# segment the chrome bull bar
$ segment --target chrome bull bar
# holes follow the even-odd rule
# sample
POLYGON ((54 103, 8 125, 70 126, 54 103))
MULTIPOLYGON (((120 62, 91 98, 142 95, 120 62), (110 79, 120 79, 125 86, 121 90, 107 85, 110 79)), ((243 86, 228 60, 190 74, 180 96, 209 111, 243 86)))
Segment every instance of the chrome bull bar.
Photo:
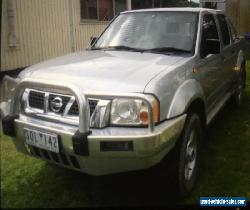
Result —
POLYGON ((23 93, 26 88, 45 88, 55 89, 59 91, 65 91, 65 90, 72 94, 76 99, 76 100, 79 105, 79 132, 81 133, 85 133, 89 131, 89 123, 85 123, 89 121, 89 117, 90 113, 89 108, 86 97, 81 92, 79 87, 73 84, 68 84, 66 85, 56 81, 43 80, 39 79, 23 79, 16 87, 13 95, 13 99, 12 102, 10 106, 10 115, 13 116, 18 115, 18 112, 17 107, 19 107, 19 104, 23 93))
POLYGON ((78 104, 79 108, 79 133, 90 133, 90 112, 89 105, 87 99, 90 97, 103 98, 105 97, 111 99, 116 98, 120 98, 127 99, 125 98, 134 99, 138 99, 143 101, 147 104, 149 116, 149 121, 148 125, 149 133, 154 132, 154 127, 153 106, 146 95, 138 93, 117 93, 95 92, 85 92, 78 86, 70 83, 62 84, 61 82, 55 81, 36 79, 27 78, 22 80, 16 87, 13 95, 13 99, 10 105, 10 116, 18 116, 18 109, 21 98, 25 89, 28 88, 38 88, 36 87, 47 89, 55 89, 58 91, 67 91, 74 96, 78 104))

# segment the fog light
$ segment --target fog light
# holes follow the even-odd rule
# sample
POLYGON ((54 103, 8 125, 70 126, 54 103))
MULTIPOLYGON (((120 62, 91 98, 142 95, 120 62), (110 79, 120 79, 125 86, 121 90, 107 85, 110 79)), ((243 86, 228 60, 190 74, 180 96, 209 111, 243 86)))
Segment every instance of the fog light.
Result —
POLYGON ((131 141, 118 141, 120 142, 114 141, 116 142, 110 141, 105 141, 100 143, 100 150, 103 151, 133 151, 133 142, 131 141))

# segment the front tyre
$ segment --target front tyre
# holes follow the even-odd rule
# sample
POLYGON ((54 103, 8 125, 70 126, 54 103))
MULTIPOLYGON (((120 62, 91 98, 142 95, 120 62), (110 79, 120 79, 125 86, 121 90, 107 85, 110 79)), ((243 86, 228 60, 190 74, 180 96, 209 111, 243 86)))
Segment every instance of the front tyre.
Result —
POLYGON ((202 136, 202 131, 200 119, 198 115, 194 113, 189 113, 185 125, 181 138, 177 146, 178 154, 177 152, 178 157, 177 176, 176 175, 177 180, 178 192, 181 197, 185 197, 190 194, 196 182, 199 163, 200 157, 200 147, 202 136))

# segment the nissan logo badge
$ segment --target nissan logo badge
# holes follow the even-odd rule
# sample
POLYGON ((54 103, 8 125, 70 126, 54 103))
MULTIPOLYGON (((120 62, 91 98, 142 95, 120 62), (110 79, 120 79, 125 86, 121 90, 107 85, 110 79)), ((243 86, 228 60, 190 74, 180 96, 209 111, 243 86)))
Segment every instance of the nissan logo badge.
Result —
POLYGON ((58 113, 61 109, 63 105, 63 102, 61 97, 56 97, 51 101, 50 106, 51 110, 56 113, 58 113))

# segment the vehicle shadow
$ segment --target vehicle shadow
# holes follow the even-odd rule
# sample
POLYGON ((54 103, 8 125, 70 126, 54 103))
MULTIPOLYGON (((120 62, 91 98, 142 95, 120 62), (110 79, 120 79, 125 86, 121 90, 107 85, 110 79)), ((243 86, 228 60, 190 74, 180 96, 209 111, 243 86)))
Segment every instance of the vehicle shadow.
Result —
MULTIPOLYGON (((50 171, 50 176, 54 177, 61 176, 61 179, 54 180, 54 184, 60 187, 64 191, 63 193, 67 200, 62 200, 61 206, 77 207, 90 206, 134 206, 157 205, 172 205, 177 204, 181 201, 177 198, 172 180, 171 173, 168 173, 169 168, 164 168, 164 173, 160 173, 159 166, 144 170, 123 173, 119 174, 103 176, 92 176, 76 172, 46 164, 38 176, 41 177, 48 176, 47 172, 50 171)), ((33 182, 38 182, 37 177, 33 182)), ((56 192, 50 192, 51 196, 56 192)), ((49 186, 49 183, 43 183, 49 186)), ((48 205, 54 207, 51 202, 52 206, 48 205)))

